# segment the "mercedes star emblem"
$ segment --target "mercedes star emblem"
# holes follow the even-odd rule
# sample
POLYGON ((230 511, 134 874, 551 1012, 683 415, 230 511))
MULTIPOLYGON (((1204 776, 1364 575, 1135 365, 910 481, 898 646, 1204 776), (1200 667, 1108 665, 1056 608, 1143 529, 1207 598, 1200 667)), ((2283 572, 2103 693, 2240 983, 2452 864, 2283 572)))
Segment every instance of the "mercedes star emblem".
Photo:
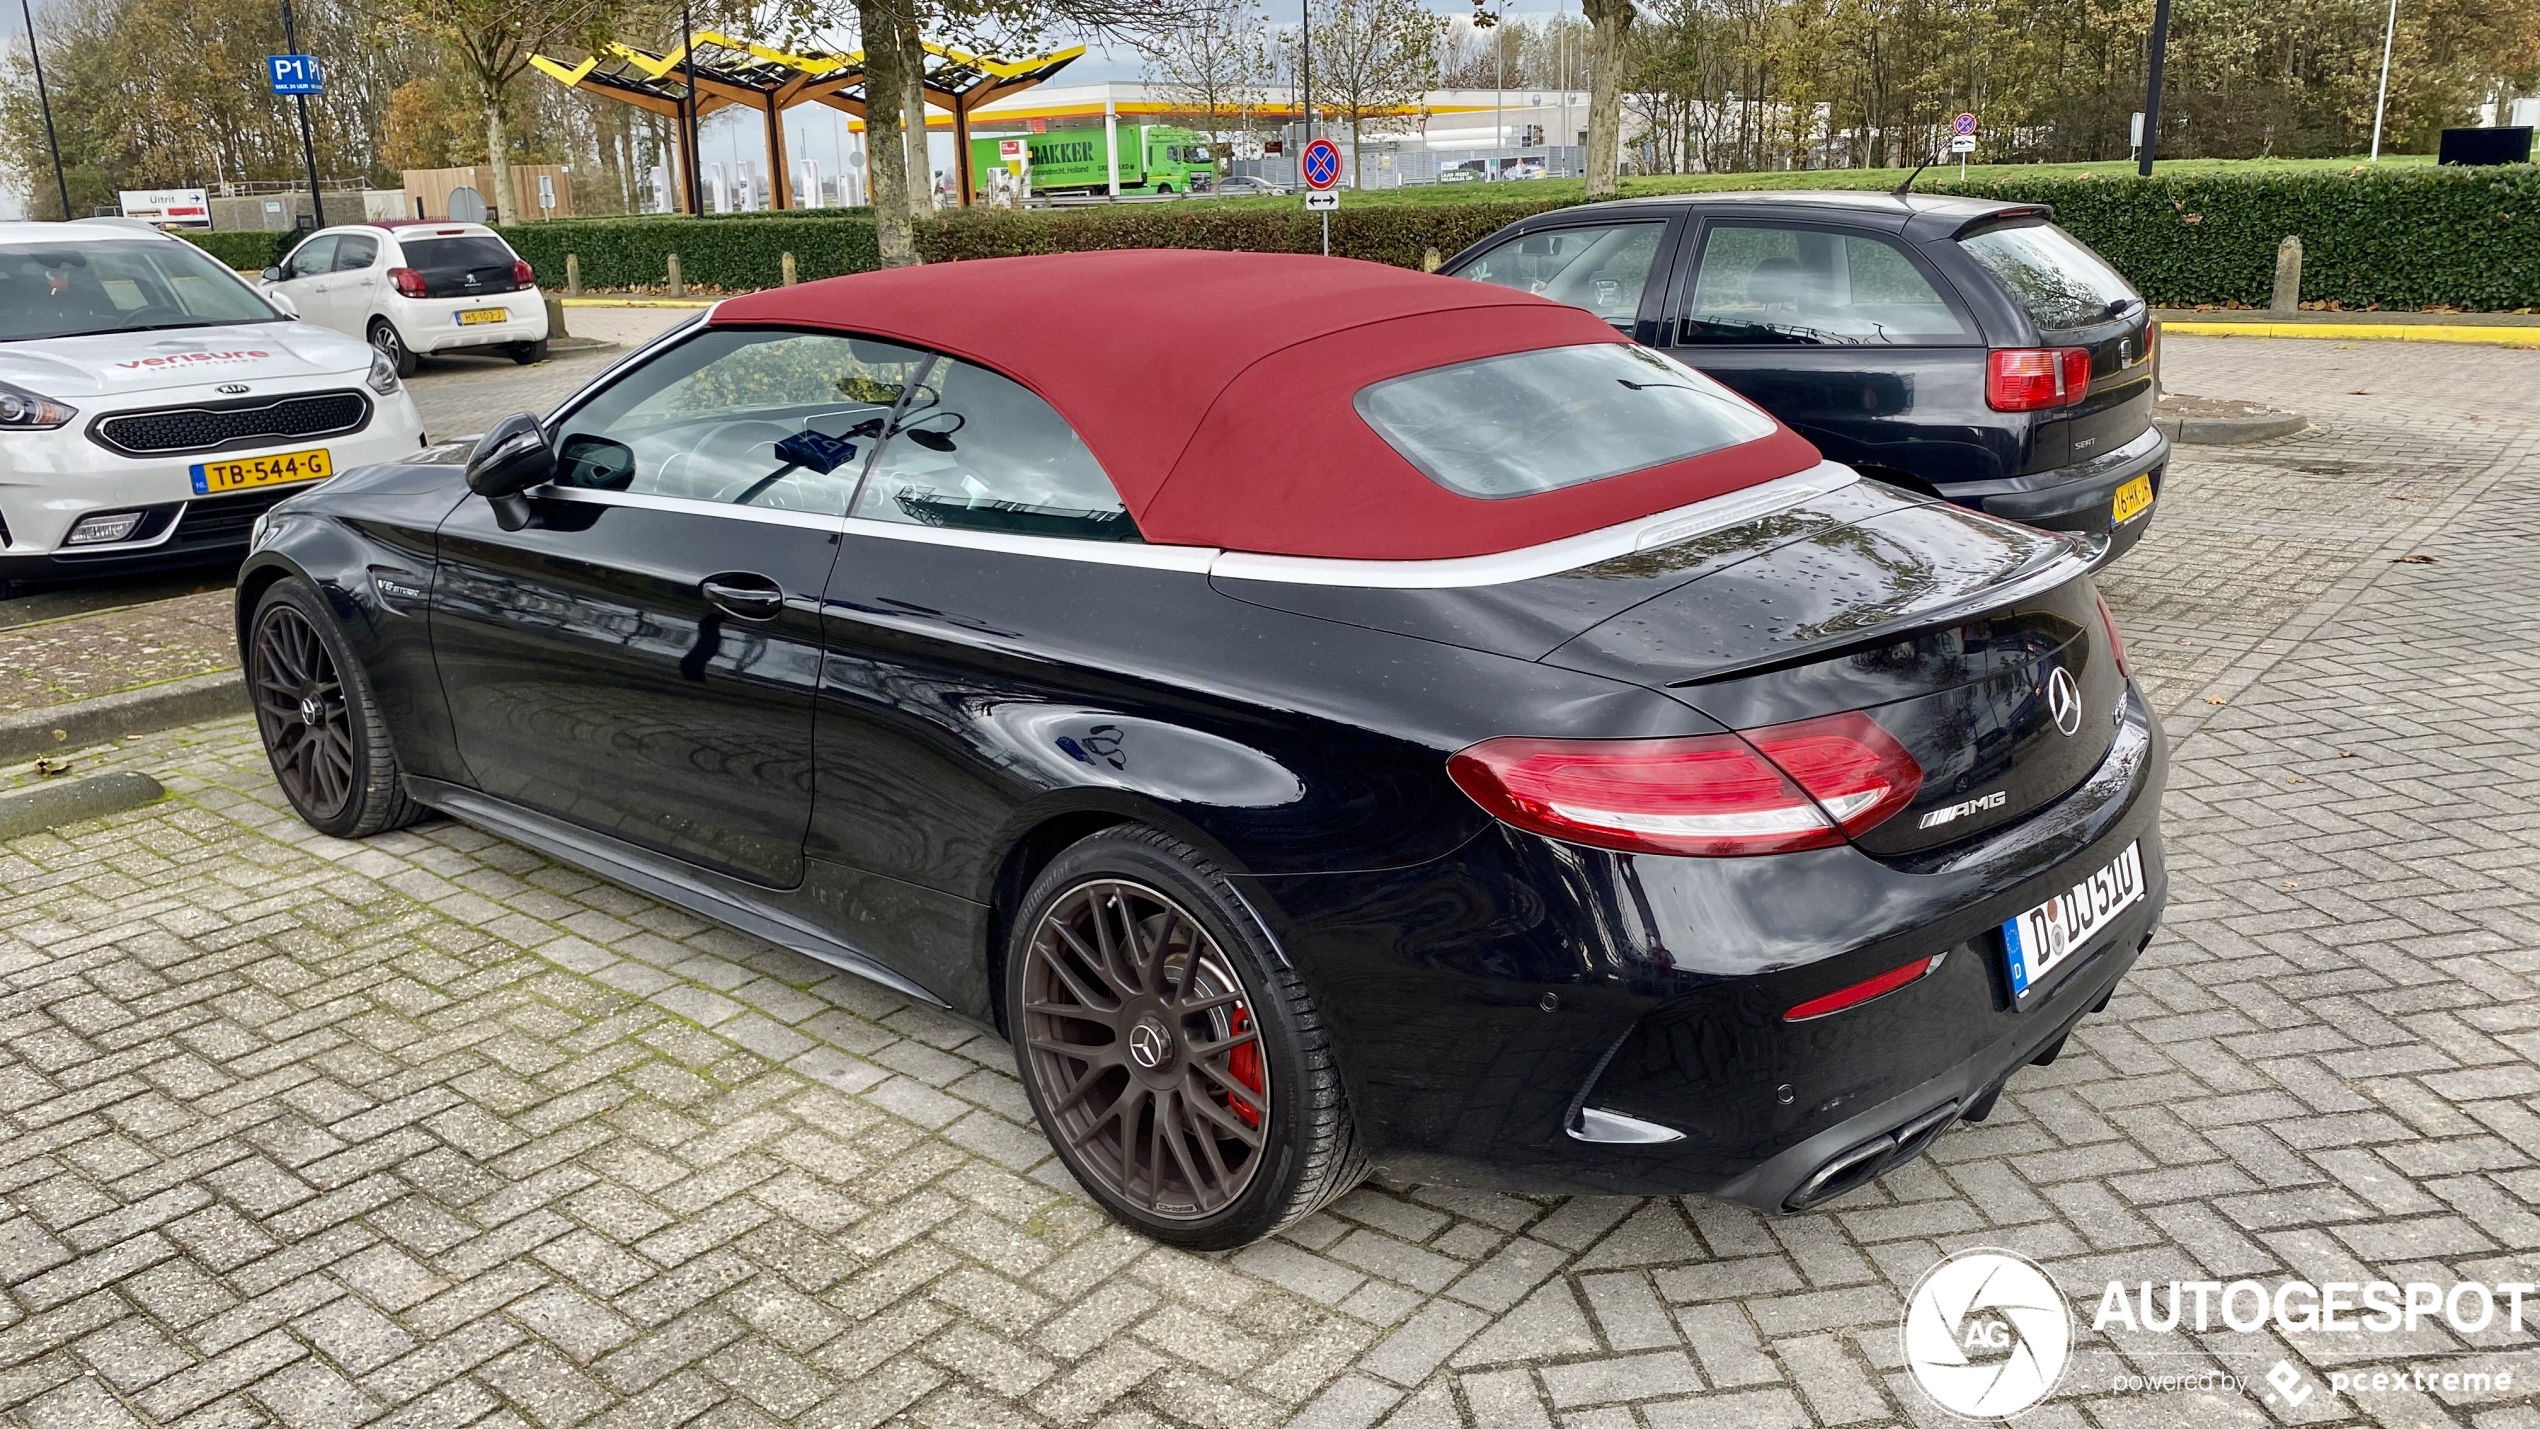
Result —
POLYGON ((1151 1070, 1161 1065, 1168 1051, 1167 1039, 1164 1029, 1152 1022, 1141 1022, 1132 1029, 1129 1039, 1131 1055, 1141 1067, 1151 1070))
POLYGON ((2060 733, 2068 737, 2077 733, 2081 725, 2082 713, 2080 695, 2075 681, 2067 670, 2060 667, 2053 671, 2044 686, 2048 711, 2060 733))

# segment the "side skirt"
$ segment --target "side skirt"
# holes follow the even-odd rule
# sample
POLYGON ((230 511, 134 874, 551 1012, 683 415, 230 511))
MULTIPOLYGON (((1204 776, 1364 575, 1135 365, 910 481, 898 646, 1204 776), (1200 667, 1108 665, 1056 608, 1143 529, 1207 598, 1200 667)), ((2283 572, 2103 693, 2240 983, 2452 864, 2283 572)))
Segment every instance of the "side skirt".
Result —
POLYGON ((409 775, 407 782, 411 796, 443 813, 548 854, 581 869, 683 909, 848 971, 900 994, 936 1007, 950 1007, 943 999, 860 950, 783 909, 768 892, 462 786, 409 775))

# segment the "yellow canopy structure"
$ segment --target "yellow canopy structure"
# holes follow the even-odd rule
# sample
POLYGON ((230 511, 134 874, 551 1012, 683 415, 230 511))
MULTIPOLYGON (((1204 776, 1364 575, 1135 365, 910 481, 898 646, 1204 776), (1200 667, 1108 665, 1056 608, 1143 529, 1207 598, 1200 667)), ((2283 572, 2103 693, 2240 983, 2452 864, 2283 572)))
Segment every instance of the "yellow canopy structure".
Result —
MULTIPOLYGON (((689 47, 662 54, 616 42, 576 65, 533 54, 530 64, 562 84, 676 119, 691 101, 688 78, 695 75, 694 114, 699 117, 733 105, 748 105, 763 114, 773 209, 794 207, 782 120, 783 111, 796 103, 817 102, 861 118, 865 115, 864 52, 798 54, 713 32, 699 32, 689 47)), ((1041 84, 1086 52, 1081 45, 1016 62, 980 56, 928 42, 922 84, 929 103, 952 115, 961 202, 968 205, 972 190, 968 119, 978 107, 1041 84)), ((681 209, 700 212, 697 196, 686 192, 686 164, 675 165, 681 209)))

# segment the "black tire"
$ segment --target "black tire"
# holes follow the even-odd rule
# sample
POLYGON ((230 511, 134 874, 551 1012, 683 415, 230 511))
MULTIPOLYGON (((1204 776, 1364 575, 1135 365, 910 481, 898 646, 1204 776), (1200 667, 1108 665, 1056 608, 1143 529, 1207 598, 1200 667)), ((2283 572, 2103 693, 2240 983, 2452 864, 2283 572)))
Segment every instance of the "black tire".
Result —
POLYGON ((419 359, 402 341, 392 323, 383 317, 374 319, 369 328, 369 341, 373 347, 389 357, 395 366, 396 373, 401 379, 413 376, 419 367, 419 359))
POLYGON ((1303 981, 1286 966, 1226 875, 1190 845, 1153 827, 1123 824, 1063 850, 1037 878, 1022 902, 1007 948, 1005 993, 1018 1066, 1037 1119, 1071 1173, 1114 1217, 1157 1240, 1198 1249, 1230 1249, 1268 1236, 1346 1193, 1368 1173, 1330 1038, 1303 981))
POLYGON ((296 813, 313 828, 336 837, 360 838, 412 824, 426 811, 408 795, 367 674, 348 647, 321 595, 306 581, 294 575, 277 581, 260 596, 248 630, 246 677, 270 767, 296 813))
POLYGON ((518 365, 529 365, 546 360, 549 349, 548 341, 543 338, 535 341, 510 344, 506 350, 518 365))

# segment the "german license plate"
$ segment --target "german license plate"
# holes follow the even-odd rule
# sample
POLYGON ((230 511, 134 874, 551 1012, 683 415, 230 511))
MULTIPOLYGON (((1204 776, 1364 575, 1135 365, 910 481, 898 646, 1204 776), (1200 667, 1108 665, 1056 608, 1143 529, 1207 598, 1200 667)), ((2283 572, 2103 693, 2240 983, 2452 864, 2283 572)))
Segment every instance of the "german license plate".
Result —
POLYGON ((508 318, 508 308, 497 307, 461 311, 455 314, 458 325, 465 326, 505 322, 508 318))
POLYGON ((2154 497, 2151 480, 2148 474, 2135 477, 2121 485, 2114 494, 2112 505, 2112 524, 2122 524, 2151 507, 2154 497))
POLYGON ((194 493, 210 495, 254 487, 318 480, 333 475, 329 450, 322 448, 229 461, 217 461, 195 464, 189 469, 194 493))
POLYGON ((2002 924, 2009 980, 2016 1001, 2024 1001, 2029 993, 2109 926, 2117 914, 2145 896, 2138 844, 2129 844, 2117 858, 2068 890, 2002 924))

